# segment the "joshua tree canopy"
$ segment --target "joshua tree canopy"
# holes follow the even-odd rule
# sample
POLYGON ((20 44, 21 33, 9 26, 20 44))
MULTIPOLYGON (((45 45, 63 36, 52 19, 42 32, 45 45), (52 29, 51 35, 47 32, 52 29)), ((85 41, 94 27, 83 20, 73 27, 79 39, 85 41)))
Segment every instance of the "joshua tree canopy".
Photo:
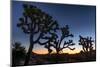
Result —
POLYGON ((69 28, 67 24, 66 26, 59 29, 61 33, 61 35, 60 38, 58 38, 60 36, 56 34, 53 34, 53 36, 51 39, 48 43, 47 45, 45 45, 45 48, 47 48, 50 54, 51 53, 51 51, 54 51, 50 48, 53 47, 56 50, 56 53, 60 53, 63 49, 65 49, 65 48, 69 48, 70 50, 74 50, 75 48, 72 48, 70 46, 72 46, 76 44, 73 43, 73 40, 70 40, 67 42, 67 41, 64 41, 64 43, 62 44, 63 41, 65 38, 67 38, 67 37, 73 37, 73 35, 69 32, 69 28), (62 46, 61 46, 62 45, 62 46))
POLYGON ((29 65, 28 64, 30 57, 30 55, 35 44, 37 43, 41 45, 44 44, 48 43, 50 39, 52 36, 51 32, 52 33, 57 31, 55 30, 59 28, 58 27, 57 21, 56 21, 51 18, 53 17, 48 14, 44 12, 40 9, 35 6, 31 5, 24 4, 23 7, 24 8, 23 15, 19 20, 21 20, 19 21, 21 22, 16 25, 21 28, 24 33, 29 35, 30 40, 30 44, 27 54, 25 62, 25 65, 29 65), (41 43, 41 39, 44 39, 45 42, 42 41, 41 43), (38 37, 34 36, 38 34, 38 37), (46 35, 47 34, 49 35, 46 35))
POLYGON ((81 45, 84 52, 92 51, 93 49, 93 44, 94 40, 92 40, 92 37, 87 37, 87 38, 80 36, 78 37, 80 37, 79 44, 80 45, 81 45))

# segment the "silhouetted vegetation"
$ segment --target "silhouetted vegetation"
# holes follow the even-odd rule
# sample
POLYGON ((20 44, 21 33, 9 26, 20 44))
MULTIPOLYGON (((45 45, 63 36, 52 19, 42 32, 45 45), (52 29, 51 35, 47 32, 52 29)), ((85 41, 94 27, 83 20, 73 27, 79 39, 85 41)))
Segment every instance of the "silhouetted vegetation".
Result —
POLYGON ((93 48, 93 44, 94 40, 92 40, 92 37, 86 37, 78 36, 80 37, 79 44, 80 45, 81 45, 83 50, 81 52, 84 56, 86 60, 90 60, 95 59, 97 58, 92 56, 94 56, 97 54, 93 54, 94 49, 93 48))
POLYGON ((16 42, 12 44, 12 66, 22 65, 21 61, 24 61, 26 53, 25 47, 20 45, 22 44, 20 42, 16 42))
POLYGON ((22 17, 19 19, 20 21, 21 22, 16 25, 21 28, 25 34, 28 34, 30 39, 30 44, 29 49, 26 56, 25 65, 28 65, 30 58, 30 54, 31 56, 32 50, 33 48, 36 43, 40 44, 40 45, 48 43, 49 40, 50 38, 50 36, 46 36, 44 35, 48 34, 52 36, 51 32, 53 31, 57 31, 56 30, 58 27, 58 25, 56 21, 52 20, 52 17, 39 9, 35 6, 31 5, 24 4, 23 7, 24 8, 23 17, 22 17), (40 40, 40 39, 44 39, 48 40, 47 42, 42 43, 40 40), (37 40, 35 37, 35 40, 33 40, 36 34, 39 34, 37 40))
POLYGON ((78 37, 80 37, 79 44, 80 45, 81 45, 84 52, 92 51, 93 50, 93 46, 92 42, 94 42, 92 39, 92 37, 87 37, 87 38, 80 36, 78 37))
POLYGON ((66 27, 60 28, 59 29, 61 33, 61 37, 59 38, 57 37, 60 37, 56 34, 53 34, 53 36, 50 40, 46 46, 45 44, 45 48, 47 48, 50 54, 50 52, 54 50, 50 49, 50 47, 53 47, 56 51, 57 55, 58 54, 65 48, 69 48, 70 50, 74 50, 76 48, 71 48, 69 47, 75 45, 73 42, 73 40, 69 40, 68 42, 66 41, 65 40, 63 45, 62 43, 65 38, 70 37, 74 37, 72 36, 74 35, 70 34, 68 25, 64 26, 66 27), (62 44, 62 47, 61 45, 62 44))
POLYGON ((70 37, 74 37, 72 36, 74 35, 70 34, 68 25, 64 26, 66 27, 59 28, 59 29, 61 33, 61 37, 59 38, 57 37, 60 37, 56 34, 53 34, 53 36, 47 44, 46 46, 45 44, 45 48, 47 48, 49 53, 50 54, 53 50, 50 48, 53 47, 56 51, 56 55, 57 53, 56 59, 56 63, 60 62, 58 61, 59 57, 58 53, 59 54, 62 52, 63 54, 62 50, 63 52, 63 49, 68 48, 71 50, 72 50, 76 49, 74 48, 69 47, 75 45, 73 42, 73 40, 69 40, 68 42, 66 41, 64 41, 64 39, 70 37), (64 42, 62 45, 63 40, 64 42))
POLYGON ((75 44, 72 39, 68 39, 71 37, 74 37, 72 33, 71 33, 68 25, 66 25, 62 27, 60 27, 57 21, 53 19, 54 18, 37 7, 32 5, 24 4, 23 5, 23 10, 22 17, 19 18, 20 23, 17 23, 17 27, 21 29, 25 35, 26 34, 29 35, 29 47, 27 53, 24 46, 21 46, 21 43, 17 42, 14 43, 12 49, 12 64, 13 66, 26 65, 30 65, 45 64, 62 63, 67 63, 78 62, 91 61, 95 61, 96 59, 96 49, 93 49, 93 44, 94 40, 92 40, 92 37, 85 37, 79 36, 80 40, 79 38, 79 45, 83 46, 82 47, 82 49, 79 53, 73 54, 64 53, 63 51, 66 47, 67 48, 73 51, 74 50, 76 49, 71 47, 72 46, 76 45, 75 44), (41 54, 37 54, 31 51, 35 48, 34 46, 38 44, 42 46, 48 50, 48 54, 43 54, 45 55, 41 54), (55 49, 55 51, 57 52, 53 53, 55 49))

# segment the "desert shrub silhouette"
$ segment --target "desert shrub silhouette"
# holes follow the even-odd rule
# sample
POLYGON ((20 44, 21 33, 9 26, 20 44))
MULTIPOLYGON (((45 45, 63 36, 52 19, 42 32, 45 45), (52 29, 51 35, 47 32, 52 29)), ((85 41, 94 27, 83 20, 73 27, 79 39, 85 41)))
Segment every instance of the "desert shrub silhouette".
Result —
POLYGON ((20 62, 25 60, 26 50, 24 46, 22 46, 20 42, 16 42, 12 44, 12 66, 24 65, 22 64, 20 64, 22 63, 20 62))

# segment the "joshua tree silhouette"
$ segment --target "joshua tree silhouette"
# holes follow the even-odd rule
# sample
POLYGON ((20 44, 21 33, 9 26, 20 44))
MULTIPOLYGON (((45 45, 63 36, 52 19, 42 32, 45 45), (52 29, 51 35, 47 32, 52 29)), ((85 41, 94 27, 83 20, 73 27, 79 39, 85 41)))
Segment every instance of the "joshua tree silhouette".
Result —
POLYGON ((36 7, 36 6, 24 4, 23 6, 24 10, 23 13, 23 17, 22 17, 19 19, 20 21, 21 22, 16 25, 21 28, 24 33, 29 35, 30 40, 30 44, 26 57, 24 65, 28 65, 30 58, 30 54, 32 53, 32 49, 33 49, 35 44, 37 43, 41 45, 48 43, 50 39, 52 36, 52 34, 50 33, 57 32, 55 31, 59 28, 58 27, 57 21, 53 20, 52 21, 52 17, 44 12, 42 11, 40 11, 42 10, 36 7), (41 39, 46 40, 45 42, 41 42, 41 39), (35 35, 38 34, 38 36, 36 39, 35 35), (51 35, 51 36, 47 36, 46 34, 47 34, 51 35))
POLYGON ((80 36, 78 37, 80 37, 79 44, 80 45, 81 45, 84 52, 88 52, 93 50, 93 44, 91 44, 95 41, 91 39, 93 38, 91 37, 87 37, 87 38, 80 36))
POLYGON ((75 45, 73 42, 73 40, 65 41, 64 40, 64 39, 70 37, 74 37, 72 36, 74 35, 70 34, 68 25, 64 26, 66 27, 59 28, 59 31, 61 31, 61 36, 56 34, 56 33, 51 34, 53 35, 51 39, 49 41, 45 46, 46 49, 47 47, 49 54, 53 51, 51 48, 52 46, 56 51, 56 59, 55 57, 56 63, 59 63, 60 59, 59 61, 59 53, 60 53, 64 50, 62 49, 69 48, 70 50, 74 50, 76 48, 73 48, 69 47, 75 45), (64 44, 61 43, 64 41, 64 44), (61 38, 58 38, 59 37, 61 38))
POLYGON ((61 35, 59 39, 58 36, 60 35, 54 34, 53 35, 53 36, 50 40, 47 45, 44 46, 48 49, 49 53, 52 53, 50 52, 54 50, 50 49, 50 47, 53 47, 56 51, 57 54, 59 54, 63 49, 68 48, 71 50, 72 50, 76 49, 74 48, 69 47, 75 45, 73 42, 73 40, 69 40, 68 42, 64 41, 64 43, 61 47, 61 44, 65 38, 70 37, 74 37, 72 36, 74 35, 70 34, 68 25, 67 25, 64 27, 58 29, 61 31, 61 35))
POLYGON ((48 49, 48 54, 50 54, 53 50, 50 48, 52 47, 54 43, 52 42, 56 42, 55 41, 58 37, 55 33, 51 33, 52 35, 52 36, 48 42, 48 43, 43 45, 46 45, 44 47, 48 49))

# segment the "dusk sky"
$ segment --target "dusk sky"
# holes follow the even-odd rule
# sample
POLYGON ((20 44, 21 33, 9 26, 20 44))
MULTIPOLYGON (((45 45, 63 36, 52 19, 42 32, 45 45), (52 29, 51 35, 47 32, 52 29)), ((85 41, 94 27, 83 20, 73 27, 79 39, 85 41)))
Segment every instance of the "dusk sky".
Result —
MULTIPOLYGON (((46 3, 30 2, 16 1, 12 1, 12 42, 21 42, 23 46, 25 46, 28 50, 29 44, 29 38, 27 34, 23 33, 21 29, 16 26, 17 24, 18 22, 19 24, 19 18, 22 17, 23 9, 22 5, 25 3, 33 5, 38 7, 38 8, 52 16, 55 21, 56 19, 61 27, 62 27, 66 25, 69 25, 69 29, 70 31, 74 36, 75 37, 71 38, 76 45, 72 47, 75 47, 77 52, 77 50, 81 50, 81 46, 79 44, 78 46, 79 35, 81 35, 85 37, 90 36, 91 36, 94 41, 95 41, 95 28, 96 18, 95 20, 96 14, 96 10, 95 6, 88 6, 76 5, 60 4, 54 4, 46 3)), ((34 50, 35 51, 38 53, 39 52, 37 51, 42 52, 42 50, 46 51, 47 50, 42 47, 44 46, 38 46, 40 45, 36 44, 34 50)))

